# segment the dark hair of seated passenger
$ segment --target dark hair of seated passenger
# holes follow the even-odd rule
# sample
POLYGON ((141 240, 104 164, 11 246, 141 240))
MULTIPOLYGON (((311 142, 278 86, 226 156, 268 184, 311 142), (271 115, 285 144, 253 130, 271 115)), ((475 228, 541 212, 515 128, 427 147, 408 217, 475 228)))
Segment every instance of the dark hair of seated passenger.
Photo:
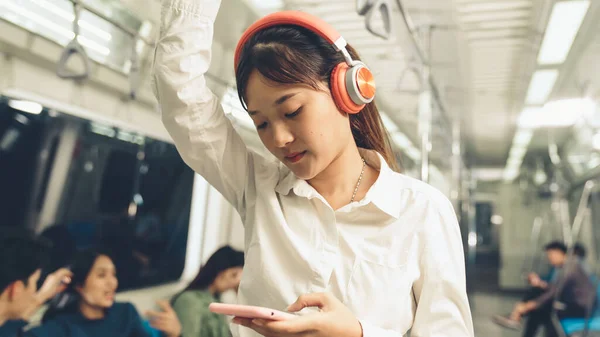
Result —
POLYGON ((243 267, 244 263, 244 253, 236 250, 229 246, 223 246, 214 253, 208 260, 205 265, 201 267, 196 277, 188 286, 184 291, 191 290, 205 290, 212 284, 220 273, 230 268, 239 267, 243 267))
POLYGON ((38 268, 43 268, 47 264, 46 253, 50 247, 50 244, 44 240, 35 238, 34 234, 23 227, 0 225, 0 232, 0 269, 0 294, 10 285, 14 282, 19 281, 26 283, 30 275, 34 273, 38 268))
POLYGON ((545 251, 554 250, 558 250, 564 253, 568 252, 567 251, 567 246, 563 243, 559 241, 555 241, 548 243, 544 248, 545 251))
POLYGON ((73 274, 71 280, 71 282, 66 290, 51 302, 48 309, 43 315, 42 322, 45 322, 52 319, 58 315, 63 314, 75 313, 79 311, 79 303, 81 296, 76 288, 84 285, 86 280, 98 257, 103 256, 107 256, 112 259, 112 255, 107 249, 101 248, 99 249, 90 249, 76 253, 69 268, 73 274))
POLYGON ((584 259, 586 256, 587 252, 585 247, 580 243, 575 243, 573 247, 573 253, 574 255, 580 257, 578 258, 584 259))

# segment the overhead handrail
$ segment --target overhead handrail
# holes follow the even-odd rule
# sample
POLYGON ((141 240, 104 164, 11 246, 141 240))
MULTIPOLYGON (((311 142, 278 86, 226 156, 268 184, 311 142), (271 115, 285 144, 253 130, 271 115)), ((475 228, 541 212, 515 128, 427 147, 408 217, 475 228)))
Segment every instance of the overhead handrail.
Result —
POLYGON ((366 29, 374 35, 387 40, 391 37, 392 30, 390 10, 390 7, 387 0, 357 0, 356 5, 358 14, 366 17, 365 23, 366 29), (375 20, 374 19, 377 13, 381 14, 381 19, 383 23, 383 31, 376 29, 374 25, 375 20))
POLYGON ((74 4, 78 4, 81 8, 95 15, 108 22, 132 37, 133 38, 137 36, 142 41, 149 46, 154 47, 154 42, 142 36, 138 36, 139 34, 137 31, 120 23, 109 17, 105 15, 101 12, 87 5, 79 0, 69 0, 74 4))
MULTIPOLYGON (((421 63, 426 64, 430 62, 429 57, 431 56, 426 54, 426 53, 422 48, 415 36, 416 30, 410 16, 406 12, 402 0, 396 0, 402 21, 402 22, 409 33, 416 55, 421 63)), ((432 76, 428 76, 428 82, 429 86, 441 112, 441 116, 446 120, 447 124, 451 124, 450 121, 451 119, 446 110, 437 86, 434 81, 432 76)))
POLYGON ((79 27, 78 23, 80 13, 83 9, 108 22, 131 37, 133 41, 132 51, 130 60, 131 64, 129 75, 130 91, 129 96, 132 100, 136 98, 137 90, 141 83, 141 76, 139 56, 136 49, 137 41, 141 41, 150 47, 154 47, 154 42, 141 35, 136 30, 124 25, 105 15, 101 12, 87 5, 79 0, 68 0, 74 5, 75 15, 73 26, 73 30, 75 37, 65 48, 59 64, 59 68, 57 72, 60 77, 65 78, 83 79, 89 77, 90 67, 90 60, 82 47, 77 40, 79 35, 79 27), (66 61, 74 52, 82 55, 85 65, 85 72, 81 74, 71 74, 66 71, 66 61))
POLYGON ((74 17, 73 24, 73 29, 74 37, 66 46, 61 55, 56 72, 58 76, 64 79, 71 79, 82 80, 88 78, 90 71, 90 60, 85 50, 78 41, 79 35, 79 20, 81 9, 81 5, 78 0, 72 0, 73 4, 74 17), (83 61, 84 69, 82 73, 76 73, 72 72, 67 69, 67 62, 72 55, 79 55, 83 61))

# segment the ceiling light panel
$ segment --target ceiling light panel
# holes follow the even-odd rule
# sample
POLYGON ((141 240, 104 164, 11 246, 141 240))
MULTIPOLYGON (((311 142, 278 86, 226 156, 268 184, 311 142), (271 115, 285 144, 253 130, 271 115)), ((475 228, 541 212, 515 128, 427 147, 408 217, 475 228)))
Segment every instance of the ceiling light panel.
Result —
POLYGON ((527 93, 526 99, 526 103, 530 105, 537 105, 544 104, 548 98, 551 92, 558 77, 558 70, 554 69, 548 69, 546 70, 540 70, 536 71, 532 77, 527 93))
POLYGON ((558 64, 562 64, 566 59, 587 12, 590 4, 590 0, 579 0, 577 1, 562 1, 555 4, 552 11, 538 57, 538 63, 542 65, 558 64))

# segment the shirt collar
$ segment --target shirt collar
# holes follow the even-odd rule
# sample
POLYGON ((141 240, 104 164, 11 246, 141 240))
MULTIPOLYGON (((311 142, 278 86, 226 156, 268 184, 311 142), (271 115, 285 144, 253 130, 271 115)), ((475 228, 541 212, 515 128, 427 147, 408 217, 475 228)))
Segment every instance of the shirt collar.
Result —
MULTIPOLYGON (((372 202, 378 208, 389 215, 397 219, 400 215, 399 199, 393 197, 400 188, 398 185, 398 180, 394 178, 395 173, 388 165, 381 154, 373 150, 359 148, 359 151, 369 166, 373 167, 380 172, 379 176, 367 193, 364 199, 359 202, 361 206, 372 202)), ((304 180, 298 178, 290 171, 286 169, 287 173, 280 180, 274 190, 281 195, 288 195, 292 189, 296 195, 311 199, 315 197, 320 197, 317 191, 304 180)))

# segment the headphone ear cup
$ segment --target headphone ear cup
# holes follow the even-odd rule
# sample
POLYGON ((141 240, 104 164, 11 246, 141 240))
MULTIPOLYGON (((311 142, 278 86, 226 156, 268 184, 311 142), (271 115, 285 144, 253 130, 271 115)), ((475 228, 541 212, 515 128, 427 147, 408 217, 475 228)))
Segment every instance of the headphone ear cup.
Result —
POLYGON ((339 109, 346 113, 351 114, 355 114, 360 112, 364 108, 365 104, 359 105, 354 103, 348 92, 346 85, 346 75, 350 68, 345 62, 341 62, 333 70, 331 74, 330 84, 331 88, 331 93, 335 103, 339 109))

